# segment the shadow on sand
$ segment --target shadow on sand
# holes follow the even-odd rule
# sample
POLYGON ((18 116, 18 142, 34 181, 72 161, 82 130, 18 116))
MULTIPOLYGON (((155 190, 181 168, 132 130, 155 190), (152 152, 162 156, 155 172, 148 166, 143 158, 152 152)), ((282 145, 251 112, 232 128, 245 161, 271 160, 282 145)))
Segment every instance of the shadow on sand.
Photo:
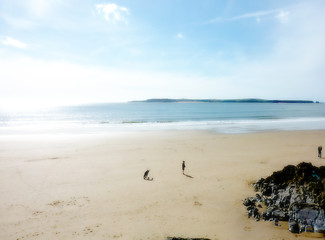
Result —
POLYGON ((188 175, 184 173, 183 174, 183 175, 190 178, 195 178, 192 176, 188 175))

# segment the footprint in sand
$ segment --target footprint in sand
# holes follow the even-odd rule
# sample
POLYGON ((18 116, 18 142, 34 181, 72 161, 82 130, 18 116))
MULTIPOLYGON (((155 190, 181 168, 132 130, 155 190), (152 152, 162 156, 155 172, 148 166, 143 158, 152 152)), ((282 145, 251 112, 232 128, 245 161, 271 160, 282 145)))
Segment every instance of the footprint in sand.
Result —
POLYGON ((251 231, 251 227, 245 226, 244 229, 246 231, 251 231))
POLYGON ((92 233, 94 230, 90 227, 85 227, 83 230, 84 235, 86 235, 92 233))
MULTIPOLYGON (((95 232, 97 232, 95 231, 99 229, 98 228, 103 224, 97 224, 93 226, 87 226, 82 230, 82 234, 85 235, 91 234, 95 232)), ((77 234, 72 234, 75 235, 77 234)), ((74 233, 76 233, 75 231, 74 233)), ((78 233, 77 235, 79 235, 78 233)))
POLYGON ((33 216, 38 216, 43 214, 43 211, 34 211, 33 214, 33 216))
POLYGON ((113 238, 120 238, 124 235, 121 233, 118 235, 113 235, 113 238))
POLYGON ((27 238, 31 238, 35 239, 33 238, 38 237, 44 234, 43 232, 39 233, 40 232, 33 232, 35 233, 30 233, 24 236, 22 236, 16 239, 17 240, 22 240, 26 238, 29 239, 27 238))
POLYGON ((75 206, 82 207, 89 203, 91 201, 87 198, 89 197, 83 197, 75 198, 77 197, 73 197, 68 200, 57 200, 50 203, 48 205, 55 207, 75 206))

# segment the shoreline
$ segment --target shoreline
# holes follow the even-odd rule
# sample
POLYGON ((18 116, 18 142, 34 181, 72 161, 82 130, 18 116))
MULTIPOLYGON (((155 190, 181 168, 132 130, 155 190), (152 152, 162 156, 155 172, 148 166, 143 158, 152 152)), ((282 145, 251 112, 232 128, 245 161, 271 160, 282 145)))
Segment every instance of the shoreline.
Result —
POLYGON ((151 136, 164 136, 177 137, 177 135, 183 136, 184 135, 201 135, 228 136, 242 136, 272 134, 313 134, 320 134, 325 136, 325 129, 317 129, 307 130, 303 129, 299 130, 263 130, 251 132, 239 132, 233 133, 217 132, 213 130, 209 129, 190 129, 186 130, 182 129, 164 129, 146 130, 144 131, 139 129, 130 131, 126 130, 120 130, 109 132, 102 132, 98 131, 94 132, 86 132, 88 131, 80 132, 49 132, 35 133, 37 132, 30 133, 0 134, 0 141, 23 139, 39 139, 43 138, 48 139, 66 139, 64 138, 71 139, 78 138, 79 140, 89 138, 98 138, 104 140, 106 139, 117 138, 144 136, 150 137, 151 136))
POLYGON ((289 164, 296 164, 302 161, 311 162, 316 166, 324 165, 325 160, 317 158, 317 145, 324 145, 325 130, 301 131, 278 131, 237 134, 221 134, 208 131, 198 131, 155 131, 84 135, 45 135, 0 137, 0 174, 1 189, 0 210, 5 217, 0 218, 0 239, 155 239, 166 239, 166 237, 204 237, 212 239, 266 239, 306 239, 324 237, 319 234, 304 233, 296 236, 288 231, 286 223, 281 223, 282 227, 276 227, 270 222, 256 222, 252 219, 247 219, 246 210, 242 203, 243 199, 255 193, 250 184, 262 177, 267 176, 289 164), (142 180, 143 172, 150 168, 149 177, 155 178, 152 182, 142 180), (181 168, 182 161, 186 162, 185 173, 193 178, 182 175, 181 168))
MULTIPOLYGON (((122 127, 116 127, 116 125, 109 126, 109 124, 94 124, 84 125, 80 123, 78 124, 64 124, 46 125, 46 127, 37 128, 37 124, 32 125, 24 128, 15 126, 8 127, 0 126, 0 137, 17 136, 27 136, 38 135, 42 136, 51 135, 63 135, 61 136, 70 135, 107 135, 129 134, 158 133, 171 132, 169 133, 185 132, 210 133, 218 135, 229 135, 252 134, 262 133, 283 132, 319 131, 325 131, 325 126, 312 126, 304 128, 287 128, 278 126, 270 128, 261 127, 257 124, 255 127, 243 128, 236 126, 232 126, 227 130, 219 130, 204 123, 201 128, 190 124, 187 126, 183 125, 172 127, 162 126, 158 127, 159 123, 147 126, 145 125, 148 123, 139 123, 117 124, 122 127), (123 125, 129 125, 124 127, 123 125)), ((325 124, 325 117, 324 122, 325 124)))

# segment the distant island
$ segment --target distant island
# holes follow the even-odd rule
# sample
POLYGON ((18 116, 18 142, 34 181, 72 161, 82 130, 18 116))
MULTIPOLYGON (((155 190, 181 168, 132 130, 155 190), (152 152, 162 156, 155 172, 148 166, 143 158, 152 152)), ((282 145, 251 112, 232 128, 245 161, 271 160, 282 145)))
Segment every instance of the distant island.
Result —
POLYGON ((134 102, 140 102, 155 103, 159 102, 164 103, 193 103, 219 103, 217 102, 226 103, 319 103, 317 100, 316 102, 309 100, 273 100, 257 99, 253 98, 245 99, 179 99, 159 98, 153 98, 155 99, 151 99, 136 101, 131 101, 134 102))

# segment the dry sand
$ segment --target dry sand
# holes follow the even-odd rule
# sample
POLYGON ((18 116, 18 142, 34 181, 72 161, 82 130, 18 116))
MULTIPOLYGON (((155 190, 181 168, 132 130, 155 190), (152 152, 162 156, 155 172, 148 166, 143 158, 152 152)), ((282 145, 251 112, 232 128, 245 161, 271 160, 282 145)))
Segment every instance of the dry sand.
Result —
POLYGON ((310 162, 317 166, 324 165, 325 159, 317 159, 317 145, 325 145, 325 131, 272 132, 251 134, 225 135, 206 132, 165 132, 123 133, 111 135, 0 136, 0 240, 51 239, 69 240, 74 239, 164 239, 168 236, 189 237, 204 237, 221 240, 232 239, 299 239, 324 238, 322 234, 291 234, 287 229, 287 224, 283 223, 281 227, 276 227, 270 222, 256 222, 252 219, 248 219, 242 200, 246 197, 255 195, 251 183, 261 177, 267 176, 289 164, 297 164, 302 161, 310 162), (146 169, 151 169, 149 175, 155 181, 145 181, 142 177, 146 169), (182 175, 181 164, 183 160, 187 162, 185 172, 193 178, 182 175))

